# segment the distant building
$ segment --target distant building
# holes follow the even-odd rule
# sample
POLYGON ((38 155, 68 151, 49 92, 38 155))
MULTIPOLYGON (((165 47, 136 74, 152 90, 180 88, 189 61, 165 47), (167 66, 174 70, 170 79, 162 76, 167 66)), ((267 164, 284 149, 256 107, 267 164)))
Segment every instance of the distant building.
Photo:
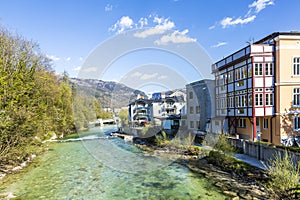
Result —
POLYGON ((140 125, 144 123, 149 123, 152 121, 150 117, 150 112, 152 104, 152 101, 147 99, 143 99, 141 98, 129 104, 128 110, 129 116, 129 123, 133 124, 140 125))
POLYGON ((215 80, 204 79, 204 80, 197 81, 186 85, 186 91, 187 95, 186 99, 186 123, 185 125, 189 131, 200 134, 204 134, 206 132, 217 132, 212 124, 212 119, 215 119, 215 100, 214 96, 215 92, 214 88, 215 80))
POLYGON ((222 124, 227 124, 228 128, 224 131, 237 135, 241 138, 256 140, 262 132, 261 139, 272 143, 289 145, 287 141, 291 141, 300 134, 300 32, 278 32, 267 36, 264 38, 220 60, 212 65, 212 71, 215 75, 216 87, 216 115, 224 118, 222 124))
POLYGON ((162 121, 168 119, 168 118, 172 119, 176 118, 181 119, 181 114, 182 110, 185 106, 185 98, 181 92, 179 97, 174 95, 172 96, 169 95, 173 93, 169 91, 170 92, 153 93, 151 99, 143 99, 141 98, 129 104, 129 121, 133 124, 150 123, 154 125, 162 125, 162 121))

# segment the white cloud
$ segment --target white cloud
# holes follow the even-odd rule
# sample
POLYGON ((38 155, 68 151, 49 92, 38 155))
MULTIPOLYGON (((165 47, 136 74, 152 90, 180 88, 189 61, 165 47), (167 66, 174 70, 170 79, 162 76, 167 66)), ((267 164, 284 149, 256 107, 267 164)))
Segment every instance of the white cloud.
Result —
POLYGON ((220 47, 228 44, 226 43, 228 42, 221 42, 217 43, 218 44, 211 46, 214 48, 220 47))
POLYGON ((79 57, 79 61, 83 61, 83 57, 79 57))
POLYGON ((142 80, 146 80, 155 78, 160 74, 156 73, 152 73, 154 74, 144 74, 139 78, 142 80))
POLYGON ((112 11, 113 7, 112 5, 108 4, 105 6, 105 11, 108 12, 108 11, 112 11))
POLYGON ((131 77, 139 77, 143 74, 140 72, 136 72, 132 74, 131 73, 131 77))
POLYGON ((160 80, 167 79, 169 77, 165 75, 162 75, 157 78, 160 80))
POLYGON ((161 18, 160 18, 156 16, 153 21, 154 23, 155 21, 158 25, 155 27, 161 29, 169 30, 175 27, 175 23, 168 18, 167 19, 161 18))
POLYGON ((151 14, 147 17, 141 17, 137 23, 136 23, 128 16, 124 16, 113 25, 109 30, 117 33, 121 33, 126 30, 128 30, 134 28, 143 28, 149 24, 150 22, 153 27, 134 33, 134 36, 138 38, 146 38, 150 36, 157 35, 163 35, 160 39, 156 40, 154 44, 161 45, 165 45, 169 43, 185 43, 194 42, 197 40, 196 39, 188 37, 187 35, 188 31, 187 29, 183 31, 175 30, 174 31, 175 25, 175 23, 171 20, 169 18, 159 17, 156 15, 151 14), (171 32, 165 35, 164 35, 167 31, 171 32))
POLYGON ((185 43, 196 42, 196 40, 195 38, 191 38, 186 35, 188 32, 187 28, 186 30, 182 31, 183 32, 177 31, 175 31, 169 34, 163 36, 158 40, 155 41, 155 44, 160 45, 165 45, 169 43, 185 43))
POLYGON ((138 32, 134 34, 135 37, 142 38, 146 38, 153 35, 159 35, 164 33, 168 30, 170 30, 174 28, 175 27, 175 23, 168 18, 166 19, 155 16, 153 22, 157 24, 155 27, 151 28, 148 29, 141 32, 138 32))
MULTIPOLYGON (((232 18, 234 17, 226 17, 222 19, 219 23, 222 27, 223 28, 227 28, 231 26, 247 24, 254 21, 255 20, 257 16, 256 15, 268 6, 270 5, 274 5, 274 1, 276 0, 259 0, 255 1, 252 1, 254 2, 247 6, 249 7, 248 11, 244 17, 232 18), (255 11, 252 10, 254 9, 255 11)), ((214 26, 209 27, 210 30, 215 28, 216 26, 217 25, 212 25, 214 26)))
POLYGON ((156 73, 151 74, 143 73, 136 71, 138 72, 135 72, 132 74, 131 75, 132 78, 139 78, 141 80, 147 80, 157 78, 157 77, 159 78, 162 76, 158 77, 159 75, 160 74, 156 73))
POLYGON ((254 21, 256 17, 257 16, 253 15, 252 16, 245 18, 244 19, 240 17, 236 19, 230 18, 232 17, 227 17, 223 19, 220 23, 221 24, 223 28, 227 28, 227 27, 236 25, 241 24, 246 24, 254 21))
POLYGON ((58 61, 61 59, 59 57, 52 55, 47 55, 45 56, 53 61, 58 61))
POLYGON ((71 59, 71 57, 67 57, 66 60, 66 61, 70 61, 71 59))
POLYGON ((209 30, 211 30, 217 27, 214 25, 213 25, 209 27, 209 30))
POLYGON ((150 28, 144 31, 135 33, 134 36, 140 38, 146 38, 153 35, 159 35, 165 33, 166 30, 154 28, 150 28))
POLYGON ((143 27, 148 25, 148 19, 146 18, 142 18, 144 17, 140 18, 138 24, 139 24, 139 28, 143 28, 143 27))
POLYGON ((79 71, 81 68, 81 66, 77 66, 79 67, 75 67, 73 70, 75 71, 79 71))
POLYGON ((120 17, 122 18, 116 22, 109 30, 114 32, 116 31, 117 33, 121 33, 126 30, 129 29, 133 28, 133 20, 128 16, 122 16, 124 17, 120 17))
POLYGON ((97 67, 87 67, 89 68, 84 68, 83 71, 84 72, 88 73, 93 72, 97 72, 98 67, 97 69, 97 67))
POLYGON ((254 1, 251 5, 250 3, 249 8, 255 8, 255 12, 258 13, 262 10, 266 8, 266 6, 270 5, 274 5, 274 0, 256 0, 258 1, 254 1))

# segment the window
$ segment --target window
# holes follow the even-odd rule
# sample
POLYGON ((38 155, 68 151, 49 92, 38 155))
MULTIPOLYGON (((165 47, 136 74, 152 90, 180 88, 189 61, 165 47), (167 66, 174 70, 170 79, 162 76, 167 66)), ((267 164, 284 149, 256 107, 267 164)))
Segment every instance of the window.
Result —
POLYGON ((252 106, 252 94, 249 94, 248 97, 248 103, 249 107, 252 106))
POLYGON ((266 106, 272 106, 273 104, 273 94, 271 93, 267 93, 265 96, 266 106))
POLYGON ((242 68, 242 76, 243 78, 247 78, 247 67, 245 66, 243 67, 242 68))
POLYGON ((244 85, 244 81, 243 80, 238 82, 237 83, 237 87, 245 86, 244 85))
POLYGON ((300 131, 300 116, 296 117, 294 119, 294 131, 300 131))
POLYGON ((239 119, 238 122, 238 127, 241 128, 246 128, 246 119, 242 118, 243 119, 239 119))
POLYGON ((223 73, 221 76, 220 74, 219 85, 221 86, 225 84, 225 81, 226 77, 223 73))
POLYGON ((189 92, 189 99, 193 99, 193 92, 189 92))
POLYGON ((230 96, 228 100, 228 106, 229 108, 233 108, 234 106, 234 97, 232 96, 230 96))
POLYGON ((273 64, 271 63, 265 63, 265 75, 268 76, 272 76, 273 74, 273 64))
POLYGON ((262 69, 262 63, 255 63, 255 75, 260 76, 263 74, 262 71, 263 67, 262 69))
POLYGON ((222 97, 221 99, 220 97, 220 108, 222 109, 227 108, 227 103, 226 98, 222 97))
POLYGON ((239 107, 239 96, 236 96, 235 99, 235 107, 239 107))
POLYGON ((240 67, 239 69, 235 69, 235 80, 240 80, 241 79, 240 72, 240 67))
POLYGON ((227 78, 227 74, 222 75, 224 76, 224 83, 227 84, 228 83, 227 80, 228 82, 227 78))
POLYGON ((262 106, 263 104, 263 94, 255 94, 255 105, 258 106, 262 106))
POLYGON ((235 69, 235 80, 238 80, 243 79, 247 77, 247 73, 246 66, 243 66, 243 67, 235 69))
POLYGON ((190 121, 190 128, 194 128, 194 121, 190 121))
POLYGON ((268 129, 268 122, 269 122, 268 118, 264 118, 263 121, 263 127, 264 129, 268 129))
POLYGON ((187 121, 183 120, 180 122, 182 123, 182 127, 185 127, 186 126, 186 122, 187 121))
POLYGON ((250 63, 248 66, 248 77, 252 77, 252 65, 250 63))
POLYGON ((199 114, 200 112, 200 106, 196 106, 196 114, 199 114))
POLYGON ((230 83, 234 81, 234 71, 229 71, 228 74, 228 83, 230 83))
POLYGON ((193 106, 191 106, 190 109, 190 114, 193 114, 194 112, 193 106))
POLYGON ((300 88, 294 88, 293 91, 293 106, 300 106, 300 88))
POLYGON ((246 99, 246 95, 241 95, 240 98, 240 103, 241 107, 243 107, 247 106, 246 103, 247 105, 246 99))
POLYGON ((196 121, 197 130, 198 129, 200 129, 200 121, 196 121))
POLYGON ((235 97, 236 103, 236 107, 245 107, 247 103, 246 100, 246 95, 239 95, 241 96, 237 96, 235 97))
POLYGON ((296 76, 300 75, 300 57, 294 57, 293 60, 293 75, 298 75, 296 76))

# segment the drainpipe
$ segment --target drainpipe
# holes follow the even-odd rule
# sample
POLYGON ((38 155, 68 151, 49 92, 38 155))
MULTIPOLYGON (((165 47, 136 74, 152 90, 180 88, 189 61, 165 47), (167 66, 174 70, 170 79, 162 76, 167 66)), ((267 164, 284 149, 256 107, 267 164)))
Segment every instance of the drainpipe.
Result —
MULTIPOLYGON (((273 115, 271 118, 270 123, 270 143, 273 143, 273 120, 276 116, 277 115, 273 115)), ((276 132, 276 129, 275 130, 276 132)))
POLYGON ((277 110, 277 106, 276 89, 276 85, 275 87, 276 79, 276 54, 277 56, 276 51, 276 42, 274 38, 272 38, 273 44, 273 49, 274 47, 273 54, 274 61, 273 70, 274 86, 274 90, 273 95, 274 93, 273 100, 274 114, 272 115, 270 125, 270 142, 273 143, 273 120, 276 116, 275 112, 276 113, 277 112, 276 108, 277 110))
MULTIPOLYGON (((270 127, 270 142, 273 143, 273 120, 276 116, 277 108, 277 103, 275 83, 276 81, 276 42, 274 38, 272 38, 273 42, 273 46, 274 50, 273 54, 274 60, 273 71, 274 83, 273 104, 274 109, 274 113, 271 118, 270 127)), ((276 126, 275 128, 275 133, 276 131, 276 126)))
MULTIPOLYGON (((255 103, 256 105, 255 98, 255 77, 256 79, 255 70, 255 65, 253 56, 251 57, 252 65, 252 109, 253 125, 253 132, 252 136, 253 136, 252 140, 255 141, 256 137, 256 130, 257 132, 256 125, 256 116, 255 107, 256 109, 255 103)), ((251 44, 250 46, 250 52, 251 50, 251 44)))

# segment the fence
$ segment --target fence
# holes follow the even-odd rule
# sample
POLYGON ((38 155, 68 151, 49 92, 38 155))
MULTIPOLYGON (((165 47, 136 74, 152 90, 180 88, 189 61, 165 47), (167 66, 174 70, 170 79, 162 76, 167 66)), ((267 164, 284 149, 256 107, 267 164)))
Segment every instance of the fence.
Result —
MULTIPOLYGON (((285 149, 279 148, 275 146, 271 146, 264 144, 253 142, 247 140, 232 138, 228 138, 229 142, 238 149, 242 151, 243 153, 247 155, 263 161, 267 162, 273 159, 278 155, 283 155, 286 151, 285 149)), ((294 163, 296 163, 300 161, 300 152, 293 152, 289 151, 290 154, 294 163)))

